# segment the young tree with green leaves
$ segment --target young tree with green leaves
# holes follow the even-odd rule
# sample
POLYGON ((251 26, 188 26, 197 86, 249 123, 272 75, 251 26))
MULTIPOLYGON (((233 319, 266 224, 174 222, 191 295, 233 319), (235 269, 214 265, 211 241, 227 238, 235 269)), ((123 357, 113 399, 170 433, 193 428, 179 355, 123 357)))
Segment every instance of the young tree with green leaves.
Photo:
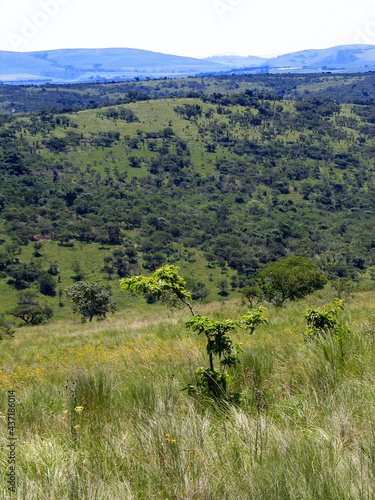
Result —
POLYGON ((238 320, 231 320, 219 321, 210 319, 197 314, 191 304, 192 296, 186 289, 186 282, 178 273, 179 266, 166 265, 152 273, 151 277, 137 276, 120 280, 122 291, 128 290, 133 293, 139 293, 151 295, 172 307, 187 306, 193 316, 186 324, 186 328, 206 336, 207 344, 207 352, 209 359, 209 368, 199 368, 196 372, 198 379, 197 389, 190 385, 185 388, 191 393, 202 390, 211 397, 227 398, 227 384, 229 377, 226 369, 236 366, 239 362, 238 356, 242 353, 239 343, 234 343, 227 334, 237 327, 248 330, 251 335, 259 324, 267 324, 267 320, 264 315, 261 308, 248 313, 238 320), (218 361, 220 371, 215 366, 215 357, 218 361))
POLYGON ((250 285, 252 286, 246 286, 241 289, 241 295, 242 303, 244 304, 248 303, 251 309, 253 305, 254 300, 261 301, 262 293, 260 287, 255 285, 250 285))
POLYGON ((341 327, 337 320, 337 317, 340 311, 344 308, 342 299, 335 299, 331 304, 314 309, 310 309, 306 311, 304 318, 308 325, 309 329, 305 334, 305 338, 311 338, 319 336, 325 336, 329 334, 336 334, 339 332, 341 327))
MULTIPOLYGON (((338 314, 344 308, 342 299, 336 299, 328 305, 319 308, 307 310, 304 316, 309 328, 304 334, 304 341, 319 340, 323 341, 322 346, 326 349, 327 345, 324 346, 326 338, 332 338, 336 341, 339 348, 339 360, 343 366, 345 362, 345 358, 348 351, 345 347, 345 343, 351 335, 351 332, 348 326, 339 322, 337 318, 338 314)), ((325 351, 325 355, 327 356, 327 351, 325 351)))

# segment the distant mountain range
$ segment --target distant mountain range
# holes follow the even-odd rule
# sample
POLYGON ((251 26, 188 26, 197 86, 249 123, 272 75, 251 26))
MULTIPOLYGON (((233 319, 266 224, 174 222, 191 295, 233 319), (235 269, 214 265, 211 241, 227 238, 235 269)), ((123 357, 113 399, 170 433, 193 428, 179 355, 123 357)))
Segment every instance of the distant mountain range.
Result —
POLYGON ((323 72, 327 71, 338 72, 352 72, 375 71, 375 45, 358 45, 343 45, 325 49, 307 50, 290 53, 267 59, 250 56, 249 57, 219 56, 207 58, 204 60, 213 62, 234 68, 249 69, 252 71, 266 70, 273 73, 278 72, 296 72, 300 73, 311 72, 323 72))
POLYGON ((0 83, 27 83, 31 84, 52 83, 77 83, 95 81, 116 81, 170 77, 181 77, 212 74, 245 73, 278 73, 287 72, 291 73, 326 72, 358 72, 375 71, 375 45, 345 45, 324 49, 300 51, 271 58, 228 56, 217 56, 200 59, 164 54, 143 50, 122 48, 104 49, 67 49, 33 52, 18 52, 0 51, 0 83))

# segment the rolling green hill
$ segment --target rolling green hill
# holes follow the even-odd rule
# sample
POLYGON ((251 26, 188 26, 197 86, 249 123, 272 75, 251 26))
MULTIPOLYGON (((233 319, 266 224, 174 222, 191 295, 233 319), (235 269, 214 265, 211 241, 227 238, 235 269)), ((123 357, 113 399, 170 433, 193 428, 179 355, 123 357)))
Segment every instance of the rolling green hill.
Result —
MULTIPOLYGON (((253 280, 258 271, 271 262, 289 255, 299 255, 311 258, 333 277, 355 279, 374 264, 374 113, 372 105, 340 105, 332 101, 314 98, 295 102, 270 95, 247 92, 228 96, 215 94, 198 98, 146 100, 65 114, 48 111, 17 117, 3 115, 1 129, 1 172, 0 197, 3 243, 0 247, 0 266, 3 294, 8 297, 2 307, 6 310, 15 300, 18 292, 29 287, 38 293, 41 270, 55 272, 56 291, 72 282, 72 260, 82 261, 86 276, 111 284, 111 279, 141 271, 150 272, 166 262, 187 266, 198 298, 201 289, 213 299, 232 293, 253 280), (34 242, 42 242, 43 250, 34 250, 34 242), (194 259, 200 271, 194 276, 194 259)), ((68 313, 58 308, 58 297, 46 298, 59 315, 68 313)))

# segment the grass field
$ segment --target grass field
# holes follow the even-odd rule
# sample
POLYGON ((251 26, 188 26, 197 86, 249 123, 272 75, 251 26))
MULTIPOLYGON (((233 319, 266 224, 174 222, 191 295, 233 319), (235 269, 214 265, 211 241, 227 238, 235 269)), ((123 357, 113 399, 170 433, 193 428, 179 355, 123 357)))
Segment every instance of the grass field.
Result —
MULTIPOLYGON (((374 355, 375 292, 359 292, 347 302, 339 320, 350 327, 341 344, 333 337, 307 343, 302 339, 306 325, 302 317, 307 308, 328 303, 334 296, 328 289, 282 309, 267 308, 268 326, 262 326, 251 336, 235 332, 234 339, 243 343, 242 365, 233 375, 231 389, 243 393, 243 402, 238 407, 190 397, 181 388, 194 381, 194 370, 207 364, 204 339, 188 332, 183 325, 190 318, 186 310, 171 311, 158 303, 119 312, 103 321, 81 324, 76 317, 48 325, 17 329, 15 338, 1 343, 1 444, 0 461, 3 474, 0 497, 23 499, 234 499, 371 499, 375 495, 374 394, 375 369, 374 355), (7 429, 7 392, 10 388, 16 391, 16 420, 17 440, 16 457, 17 493, 11 497, 7 492, 4 472, 8 470, 7 429)), ((236 300, 197 305, 198 313, 217 319, 240 317, 247 309, 236 300)))

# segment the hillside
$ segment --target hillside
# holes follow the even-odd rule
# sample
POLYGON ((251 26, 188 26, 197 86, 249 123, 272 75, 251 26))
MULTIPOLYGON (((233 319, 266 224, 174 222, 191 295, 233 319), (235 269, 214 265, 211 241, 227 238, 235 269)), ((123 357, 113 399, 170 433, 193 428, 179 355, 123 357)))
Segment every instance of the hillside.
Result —
MULTIPOLYGON (((0 87, 2 106, 15 112, 0 115, 0 338, 0 462, 8 480, 0 483, 0 498, 9 498, 8 483, 16 476, 17 498, 144 500, 229 500, 374 499, 374 414, 375 148, 374 75, 266 75, 189 79, 183 82, 166 81, 80 86, 0 87), (254 285, 259 274, 271 263, 293 255, 311 259, 330 280, 322 289, 276 308, 271 302, 241 301, 241 288, 254 285), (150 274, 165 263, 179 266, 197 316, 167 291, 167 303, 156 300, 154 294, 134 295, 128 290, 121 293, 119 279, 150 274), (99 282, 118 304, 118 310, 99 320, 83 322, 73 311, 64 289, 80 281, 99 282), (341 94, 343 102, 326 98, 323 92, 341 94), (29 321, 27 313, 37 310, 43 315, 29 321)), ((184 285, 176 280, 175 287, 185 298, 184 285)), ((157 292, 166 282, 156 282, 157 292)))
POLYGON ((5 82, 51 83, 76 82, 95 80, 131 79, 135 77, 147 77, 182 76, 199 73, 220 71, 223 67, 213 62, 191 58, 158 53, 144 50, 121 48, 111 49, 66 49, 36 52, 28 52, 24 53, 0 51, 0 81, 5 82))
POLYGON ((325 49, 316 49, 304 50, 268 58, 260 58, 252 56, 245 57, 231 56, 218 56, 206 58, 205 60, 221 64, 224 66, 232 65, 232 70, 240 69, 242 71, 255 72, 286 73, 284 72, 301 74, 305 73, 330 71, 339 73, 346 72, 373 71, 375 67, 375 45, 370 45, 357 44, 355 45, 344 45, 332 47, 325 49))
POLYGON ((283 55, 267 60, 267 65, 273 69, 280 69, 280 68, 293 70, 299 72, 316 70, 331 71, 344 71, 348 72, 363 71, 373 71, 375 67, 375 46, 371 45, 359 45, 343 45, 325 49, 313 50, 306 50, 283 55))
MULTIPOLYGON (((2 243, 0 247, 0 270, 2 274, 3 310, 8 310, 20 291, 29 287, 38 293, 40 272, 51 271, 62 290, 74 280, 73 261, 81 261, 84 273, 110 285, 112 279, 141 271, 150 272, 166 262, 180 265, 189 273, 198 299, 202 290, 213 299, 235 293, 269 263, 289 255, 298 255, 314 259, 331 277, 356 279, 375 264, 374 257, 374 118, 372 105, 340 105, 331 101, 316 98, 294 102, 248 91, 230 96, 216 95, 199 98, 147 100, 65 114, 46 111, 21 117, 3 116, 0 134, 2 149, 0 195, 2 243), (193 276, 194 262, 199 263, 199 276, 193 276), (42 242, 43 249, 35 249, 35 243, 42 242), (90 254, 91 265, 84 263, 90 254)), ((58 298, 39 298, 49 301, 58 315, 69 315, 68 309, 58 307, 58 298)))

